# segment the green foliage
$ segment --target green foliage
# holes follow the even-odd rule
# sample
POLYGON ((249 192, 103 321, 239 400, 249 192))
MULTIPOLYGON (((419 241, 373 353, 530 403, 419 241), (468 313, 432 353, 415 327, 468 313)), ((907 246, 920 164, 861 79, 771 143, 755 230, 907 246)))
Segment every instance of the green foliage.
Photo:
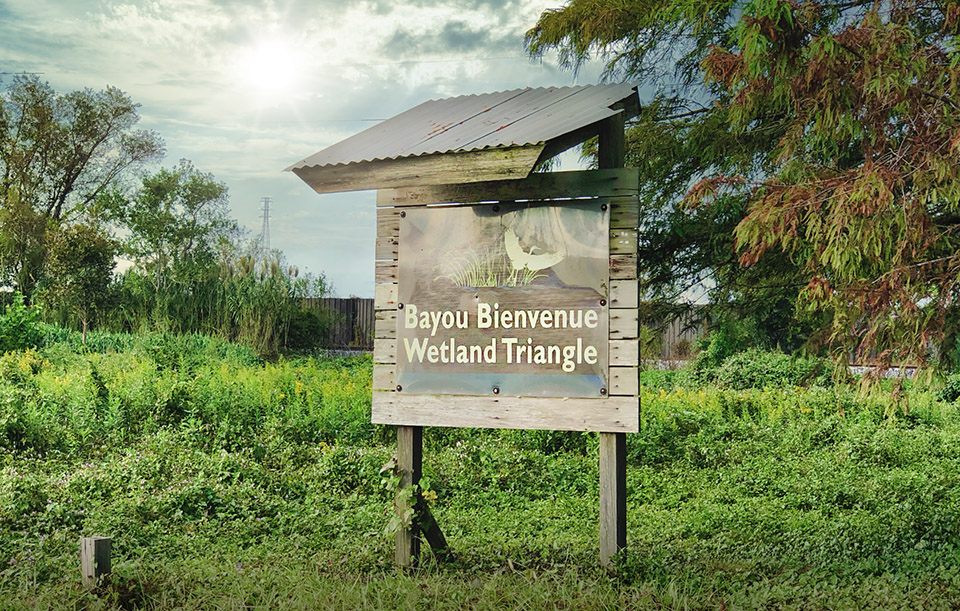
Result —
POLYGON ((46 279, 42 282, 38 301, 44 303, 48 312, 57 312, 61 320, 67 321, 76 316, 80 321, 85 338, 89 326, 98 313, 108 309, 116 244, 97 228, 87 225, 73 225, 59 230, 48 240, 49 248, 46 279))
POLYGON ((575 69, 597 55, 608 61, 605 77, 640 80, 646 103, 628 137, 630 161, 640 169, 642 227, 641 249, 652 295, 670 303, 686 284, 713 279, 713 303, 729 304, 768 338, 760 344, 794 351, 813 333, 840 352, 883 362, 927 362, 931 343, 957 335, 952 310, 959 287, 957 274, 960 171, 955 163, 960 102, 960 54, 956 41, 960 14, 953 3, 863 0, 838 3, 775 0, 756 2, 612 2, 573 0, 560 9, 545 11, 526 37, 533 56, 556 49, 561 64, 575 69))
POLYGON ((716 371, 715 382, 722 387, 738 389, 774 387, 817 386, 828 386, 832 383, 831 376, 833 369, 832 363, 824 359, 813 357, 798 357, 776 352, 762 351, 753 349, 738 353, 728 358, 716 371))
POLYGON ((127 177, 162 154, 163 143, 155 134, 135 129, 138 120, 137 105, 124 93, 112 86, 99 92, 88 89, 60 94, 34 76, 17 76, 0 96, 0 231, 0 278, 29 296, 44 275, 46 230, 58 228, 84 214, 98 196, 114 183, 127 177))
POLYGON ((6 307, 5 312, 0 318, 0 354, 10 351, 39 347, 43 341, 44 334, 38 308, 25 306, 23 294, 16 293, 11 304, 6 307))
POLYGON ((960 397, 960 375, 951 375, 946 378, 944 386, 938 393, 938 399, 947 402, 956 402, 960 397))
MULTIPOLYGON (((393 543, 383 530, 392 523, 395 474, 380 471, 395 451, 393 430, 369 425, 371 360, 306 357, 265 363, 245 347, 202 336, 90 334, 84 347, 75 333, 50 329, 42 351, 11 351, 0 360, 0 598, 11 608, 187 608, 201 606, 268 606, 310 608, 555 608, 558 601, 576 601, 585 608, 720 608, 783 608, 801 601, 829 608, 921 607, 934 590, 943 606, 960 604, 960 573, 950 568, 960 552, 960 499, 955 482, 960 475, 960 405, 942 402, 924 387, 907 384, 911 415, 892 409, 887 391, 858 392, 850 386, 796 388, 787 384, 745 389, 683 386, 683 372, 641 371, 641 432, 627 437, 629 542, 613 574, 596 566, 597 436, 572 432, 426 429, 423 492, 456 557, 442 562, 425 550, 424 564, 414 573, 392 571, 393 543), (97 532, 114 538, 112 583, 89 592, 77 587, 77 538, 97 532)), ((395 528, 412 516, 396 516, 395 528)))

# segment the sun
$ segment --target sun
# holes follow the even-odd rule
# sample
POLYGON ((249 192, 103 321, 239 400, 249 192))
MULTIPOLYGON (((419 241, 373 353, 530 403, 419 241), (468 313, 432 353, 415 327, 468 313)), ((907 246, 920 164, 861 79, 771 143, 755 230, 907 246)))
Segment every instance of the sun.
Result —
POLYGON ((301 80, 305 66, 295 48, 281 39, 258 41, 238 55, 235 67, 238 84, 261 103, 279 101, 296 92, 301 80))

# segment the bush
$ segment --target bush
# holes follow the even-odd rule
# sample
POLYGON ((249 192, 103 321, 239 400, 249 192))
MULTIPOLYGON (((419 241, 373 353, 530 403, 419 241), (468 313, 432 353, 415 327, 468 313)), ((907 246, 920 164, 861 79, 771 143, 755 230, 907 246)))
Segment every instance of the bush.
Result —
POLYGON ((946 378, 944 387, 938 393, 937 398, 942 401, 949 402, 955 402, 960 396, 960 375, 951 375, 946 378))
POLYGON ((764 351, 752 349, 729 356, 714 373, 713 380, 718 386, 739 390, 751 388, 809 386, 829 386, 832 382, 830 377, 832 369, 830 362, 825 359, 814 357, 800 357, 790 356, 780 352, 764 351))
POLYGON ((13 302, 7 307, 4 315, 0 316, 0 353, 31 348, 36 348, 43 344, 44 336, 43 326, 39 319, 41 313, 35 308, 25 306, 23 294, 17 293, 14 297, 13 302))

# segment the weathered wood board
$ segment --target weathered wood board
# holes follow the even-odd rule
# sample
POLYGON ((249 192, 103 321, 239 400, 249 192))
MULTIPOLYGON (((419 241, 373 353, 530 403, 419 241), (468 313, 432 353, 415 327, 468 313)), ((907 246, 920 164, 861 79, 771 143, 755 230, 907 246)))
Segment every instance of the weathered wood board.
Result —
MULTIPOLYGON (((565 430, 589 430, 613 433, 637 431, 639 427, 638 378, 639 351, 638 334, 637 229, 636 170, 607 170, 537 175, 521 181, 513 180, 467 184, 406 187, 378 191, 377 223, 376 308, 373 422, 414 426, 472 426, 498 428, 529 428, 565 430), (575 398, 490 394, 455 395, 405 392, 397 374, 398 352, 405 350, 397 328, 403 324, 404 302, 399 285, 403 273, 398 262, 402 255, 401 228, 407 214, 429 205, 429 210, 462 207, 471 202, 491 202, 489 206, 508 206, 521 199, 526 206, 548 203, 555 205, 577 205, 583 197, 602 198, 609 209, 607 302, 603 309, 606 324, 604 350, 608 364, 603 396, 575 398)), ((439 292, 436 304, 459 304, 462 300, 439 292)))

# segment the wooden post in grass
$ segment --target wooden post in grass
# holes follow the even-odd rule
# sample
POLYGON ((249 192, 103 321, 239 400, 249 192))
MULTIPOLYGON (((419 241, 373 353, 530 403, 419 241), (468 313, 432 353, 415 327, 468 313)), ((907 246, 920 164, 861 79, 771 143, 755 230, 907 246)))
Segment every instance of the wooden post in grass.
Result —
MULTIPOLYGON (((421 426, 397 426, 397 467, 400 478, 400 490, 418 485, 422 474, 422 440, 423 430, 421 426)), ((415 515, 408 525, 402 525, 396 536, 396 547, 395 558, 397 566, 412 567, 418 563, 420 551, 420 528, 415 515)), ((412 496, 398 495, 396 511, 401 517, 406 512, 413 509, 417 503, 416 493, 412 496)))
MULTIPOLYGON (((600 562, 606 566, 610 566, 615 555, 626 546, 626 433, 600 432, 599 439, 600 550, 600 562)), ((598 142, 598 163, 600 169, 624 168, 625 155, 624 113, 620 113, 602 121, 598 142)))
POLYGON ((94 536, 81 538, 81 560, 82 582, 85 587, 90 588, 94 587, 100 582, 101 578, 111 573, 111 552, 112 540, 107 537, 94 536))

